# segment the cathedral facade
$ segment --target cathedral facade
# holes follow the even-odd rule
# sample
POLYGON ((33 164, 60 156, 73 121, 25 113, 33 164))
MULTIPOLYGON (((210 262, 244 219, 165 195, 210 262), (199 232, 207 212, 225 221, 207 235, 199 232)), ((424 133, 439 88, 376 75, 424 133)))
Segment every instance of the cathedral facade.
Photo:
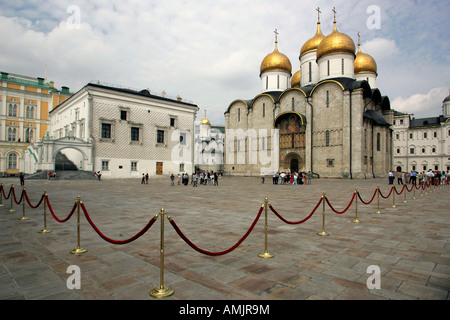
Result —
POLYGON ((357 49, 352 38, 338 31, 335 18, 333 31, 326 37, 321 31, 320 22, 318 18, 316 34, 301 46, 299 58, 301 69, 292 75, 292 66, 287 56, 279 51, 276 31, 274 51, 263 59, 260 69, 261 91, 251 100, 235 99, 228 107, 225 114, 226 141, 224 151, 224 170, 226 174, 253 176, 272 174, 276 172, 311 172, 321 177, 340 178, 369 178, 386 176, 392 165, 392 130, 393 114, 388 97, 382 95, 376 85, 377 71, 376 61, 369 55, 361 52, 359 41, 357 49))

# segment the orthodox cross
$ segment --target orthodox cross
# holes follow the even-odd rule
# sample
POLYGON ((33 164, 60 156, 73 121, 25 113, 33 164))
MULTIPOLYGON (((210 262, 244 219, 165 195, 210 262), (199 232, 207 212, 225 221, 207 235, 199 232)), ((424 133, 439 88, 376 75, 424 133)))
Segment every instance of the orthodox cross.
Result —
POLYGON ((358 39, 358 47, 360 44, 360 33, 359 32, 357 33, 358 39))
POLYGON ((332 10, 334 14, 334 21, 336 21, 336 11, 334 6, 332 10))
POLYGON ((320 14, 321 12, 319 6, 316 10, 318 13, 318 21, 320 21, 320 14))
POLYGON ((274 32, 275 34, 275 43, 277 43, 277 39, 278 33, 276 28, 274 32))

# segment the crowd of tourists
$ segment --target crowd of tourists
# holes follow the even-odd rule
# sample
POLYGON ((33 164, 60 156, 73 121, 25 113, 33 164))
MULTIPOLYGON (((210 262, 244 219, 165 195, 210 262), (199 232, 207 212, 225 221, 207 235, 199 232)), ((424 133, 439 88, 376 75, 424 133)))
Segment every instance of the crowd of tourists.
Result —
POLYGON ((450 180, 450 175, 449 171, 434 171, 430 169, 428 171, 424 171, 418 172, 414 170, 410 172, 395 172, 391 170, 388 175, 389 180, 389 184, 395 184, 395 180, 397 180, 397 184, 418 184, 428 182, 435 185, 442 184, 448 184, 450 180))
MULTIPOLYGON (((288 184, 294 185, 311 184, 311 180, 312 176, 311 172, 305 173, 307 172, 296 172, 292 173, 286 172, 277 172, 273 174, 273 184, 285 185, 288 184)), ((264 183, 264 176, 262 176, 262 181, 260 182, 264 183)))
POLYGON ((176 177, 173 173, 170 175, 171 185, 174 186, 175 184, 175 179, 177 179, 177 184, 186 186, 190 184, 194 187, 196 187, 200 184, 201 185, 210 185, 217 186, 219 185, 219 181, 223 173, 216 171, 198 171, 190 175, 186 173, 178 173, 176 177))

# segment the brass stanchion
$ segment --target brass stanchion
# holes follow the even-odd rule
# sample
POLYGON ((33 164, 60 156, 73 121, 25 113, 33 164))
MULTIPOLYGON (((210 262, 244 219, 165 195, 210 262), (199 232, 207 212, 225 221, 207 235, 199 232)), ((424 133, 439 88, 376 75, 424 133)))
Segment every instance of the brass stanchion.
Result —
POLYGON ((406 203, 407 203, 406 198, 406 196, 407 188, 405 184, 404 191, 404 200, 401 202, 406 203))
POLYGON ((354 223, 358 223, 362 222, 358 219, 358 204, 357 206, 358 191, 359 190, 355 189, 355 218, 351 221, 354 223))
MULTIPOLYGON (((13 203, 14 199, 13 199, 14 197, 12 193, 12 191, 10 192, 11 204, 11 208, 9 210, 10 213, 17 211, 13 209, 13 203)), ((14 187, 12 183, 11 188, 13 191, 14 189, 14 187)))
POLYGON ((4 190, 3 185, 3 183, 0 184, 1 185, 0 192, 0 207, 3 207, 4 206, 2 202, 3 198, 3 191, 1 190, 4 190))
POLYGON ((25 187, 23 187, 22 199, 23 207, 23 213, 22 217, 19 218, 19 220, 28 220, 29 218, 25 216, 25 198, 24 200, 25 195, 24 197, 25 191, 25 187))
POLYGON ((46 198, 47 194, 45 188, 43 194, 44 198, 44 201, 43 199, 44 203, 44 229, 38 232, 43 233, 48 233, 52 232, 51 230, 47 229, 46 218, 46 198))
POLYGON ((418 184, 420 185, 420 196, 423 197, 423 188, 422 184, 418 184))
POLYGON ((268 251, 268 214, 267 216, 268 210, 268 198, 265 198, 264 204, 265 212, 265 250, 257 255, 261 258, 272 258, 275 256, 269 252, 268 251))
POLYGON ((86 252, 87 252, 87 250, 80 247, 80 209, 81 203, 80 196, 78 196, 77 199, 77 213, 78 217, 77 226, 77 248, 74 249, 69 252, 72 254, 82 254, 86 252))
POLYGON ((155 298, 162 298, 167 297, 173 294, 174 290, 164 285, 164 213, 165 215, 163 207, 160 214, 161 216, 161 228, 160 251, 160 286, 153 288, 149 293, 149 295, 155 298))
POLYGON ((395 197, 396 189, 394 185, 393 187, 394 189, 392 193, 393 197, 393 201, 392 208, 396 208, 395 203, 395 197))
POLYGON ((329 234, 325 232, 325 201, 326 195, 324 192, 322 196, 323 208, 323 216, 322 231, 317 233, 318 235, 323 236, 328 236, 329 234))
POLYGON ((415 200, 416 199, 415 194, 416 187, 415 186, 415 182, 413 185, 413 195, 412 199, 415 200))
POLYGON ((377 186, 377 211, 374 213, 379 214, 381 214, 379 203, 379 197, 380 193, 379 186, 377 186))

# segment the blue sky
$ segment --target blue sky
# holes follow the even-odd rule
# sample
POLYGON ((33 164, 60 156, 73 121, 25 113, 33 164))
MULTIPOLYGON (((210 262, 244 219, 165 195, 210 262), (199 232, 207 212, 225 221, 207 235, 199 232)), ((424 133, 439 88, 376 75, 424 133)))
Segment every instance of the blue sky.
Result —
POLYGON ((364 1, 342 0, 338 1, 264 0, 254 1, 208 0, 97 1, 77 0, 65 1, 48 0, 44 1, 1 1, 0 6, 0 37, 3 41, 0 53, 0 70, 35 77, 44 76, 46 69, 48 80, 54 80, 56 87, 68 86, 74 93, 92 79, 138 89, 149 88, 158 94, 165 90, 169 96, 180 96, 200 106, 199 120, 203 117, 205 109, 212 123, 224 124, 223 112, 234 99, 250 99, 260 93, 259 67, 265 55, 273 51, 275 28, 279 33, 279 50, 288 56, 295 72, 299 67, 298 55, 302 45, 315 34, 317 15, 316 8, 320 6, 322 31, 326 35, 332 31, 333 9, 335 6, 338 31, 348 34, 357 44, 357 32, 361 34, 362 51, 373 56, 378 66, 377 85, 383 95, 389 96, 392 108, 405 112, 414 113, 416 117, 436 116, 441 114, 442 100, 450 94, 450 43, 448 39, 450 1, 364 1), (375 14, 377 18, 377 28, 369 27, 375 14), (379 11, 379 16, 371 9, 374 5, 379 11))

